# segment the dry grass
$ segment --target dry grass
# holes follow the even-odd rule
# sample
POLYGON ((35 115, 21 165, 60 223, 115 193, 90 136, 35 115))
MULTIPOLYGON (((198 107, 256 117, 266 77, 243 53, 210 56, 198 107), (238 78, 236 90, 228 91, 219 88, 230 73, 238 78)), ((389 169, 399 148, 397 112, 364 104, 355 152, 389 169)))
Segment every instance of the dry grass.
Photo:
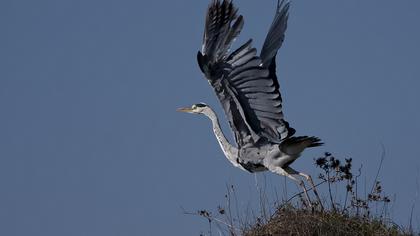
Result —
POLYGON ((331 211, 323 212, 315 211, 313 212, 302 209, 296 208, 290 205, 285 205, 279 209, 273 217, 265 224, 257 224, 250 228, 245 230, 243 234, 246 236, 271 236, 294 235, 307 235, 344 236, 367 235, 396 235, 411 235, 413 234, 403 232, 398 226, 378 220, 363 217, 351 216, 346 215, 340 212, 335 212, 331 211))

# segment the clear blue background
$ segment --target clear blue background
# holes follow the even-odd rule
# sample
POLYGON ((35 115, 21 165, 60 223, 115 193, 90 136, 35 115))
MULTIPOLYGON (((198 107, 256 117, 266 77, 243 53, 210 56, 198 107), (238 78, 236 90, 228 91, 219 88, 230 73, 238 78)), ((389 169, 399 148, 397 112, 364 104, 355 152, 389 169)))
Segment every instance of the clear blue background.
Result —
MULTIPOLYGON (((0 235, 63 235, 196 235, 207 229, 207 221, 183 213, 181 207, 193 211, 200 209, 215 209, 218 204, 223 204, 226 184, 234 184, 240 194, 238 198, 241 206, 255 202, 255 177, 232 167, 224 157, 210 129, 210 122, 203 117, 174 112, 176 108, 203 101, 214 107, 223 121, 226 132, 230 135, 217 100, 196 65, 195 56, 200 47, 207 1, 59 0, 2 0, 0 7, 0 235)), ((278 70, 286 117, 299 134, 316 135, 326 141, 326 146, 308 151, 293 165, 296 169, 316 174, 312 159, 329 150, 341 157, 354 157, 356 167, 363 163, 363 170, 367 174, 363 181, 369 188, 378 167, 383 145, 387 151, 381 177, 385 191, 394 198, 390 213, 397 222, 407 225, 412 205, 419 212, 419 192, 420 75, 420 2, 415 0, 347 1, 324 0, 320 1, 293 1, 286 38, 278 58, 278 70)), ((260 47, 273 17, 276 1, 235 0, 246 20, 243 32, 234 47, 252 37, 256 46, 260 47)), ((267 182, 281 193, 284 178, 265 173, 267 182)), ((419 226, 420 214, 414 214, 413 223, 419 226)), ((290 194, 297 190, 290 182, 290 194)), ((257 175, 260 183, 265 176, 257 175)))

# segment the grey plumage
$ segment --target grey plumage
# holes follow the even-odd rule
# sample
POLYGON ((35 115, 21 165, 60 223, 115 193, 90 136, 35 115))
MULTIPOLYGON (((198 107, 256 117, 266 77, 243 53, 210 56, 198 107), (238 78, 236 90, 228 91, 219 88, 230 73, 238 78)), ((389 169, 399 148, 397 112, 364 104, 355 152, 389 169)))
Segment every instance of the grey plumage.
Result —
POLYGON ((230 47, 240 33, 244 24, 243 16, 237 14, 238 10, 234 6, 231 0, 212 0, 207 11, 202 49, 197 55, 197 60, 201 70, 212 87, 222 106, 234 135, 237 146, 230 145, 221 131, 217 117, 213 110, 205 104, 196 104, 189 108, 183 108, 179 111, 203 114, 211 119, 214 132, 224 153, 232 164, 250 172, 269 170, 278 174, 285 175, 297 181, 296 175, 303 176, 313 185, 310 176, 291 169, 289 165, 299 157, 305 148, 323 145, 319 138, 305 136, 293 137, 295 131, 284 118, 279 84, 276 74, 276 55, 284 40, 290 5, 289 1, 283 0, 278 2, 276 13, 263 45, 260 56, 252 45, 252 38, 230 53, 230 47))
POLYGON ((239 145, 245 145, 244 140, 254 143, 271 141, 270 142, 279 143, 285 138, 292 135, 294 131, 283 118, 282 105, 278 82, 275 73, 275 56, 282 43, 287 25, 289 3, 283 1, 278 4, 276 15, 265 41, 261 56, 257 56, 257 50, 253 47, 251 39, 233 52, 228 54, 229 47, 234 39, 229 35, 238 35, 243 25, 243 17, 238 15, 231 1, 220 2, 216 0, 209 5, 206 21, 202 53, 198 53, 198 64, 214 89, 229 119, 230 126, 235 134, 236 140, 239 145), (232 118, 241 116, 241 120, 232 118))

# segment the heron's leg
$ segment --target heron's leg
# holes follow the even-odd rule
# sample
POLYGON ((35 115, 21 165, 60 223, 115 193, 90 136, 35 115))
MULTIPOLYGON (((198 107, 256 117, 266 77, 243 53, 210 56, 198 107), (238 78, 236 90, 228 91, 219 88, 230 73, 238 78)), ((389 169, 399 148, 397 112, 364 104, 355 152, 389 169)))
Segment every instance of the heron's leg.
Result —
POLYGON ((312 207, 312 204, 306 189, 304 182, 300 179, 299 179, 294 176, 297 176, 299 172, 295 171, 292 169, 287 169, 289 168, 284 169, 279 167, 274 167, 276 168, 270 169, 270 170, 280 175, 283 175, 293 180, 300 186, 303 188, 303 191, 310 207, 312 207))
POLYGON ((305 185, 303 181, 296 178, 292 175, 288 175, 286 176, 296 181, 302 188, 304 192, 306 198, 308 202, 310 208, 311 207, 312 209, 312 203, 309 197, 308 192, 305 185))
POLYGON ((322 202, 316 189, 316 187, 311 176, 307 174, 300 172, 299 172, 295 170, 290 167, 285 168, 288 169, 285 171, 290 171, 295 173, 303 177, 308 181, 312 188, 315 195, 316 196, 322 210, 324 209, 322 202))

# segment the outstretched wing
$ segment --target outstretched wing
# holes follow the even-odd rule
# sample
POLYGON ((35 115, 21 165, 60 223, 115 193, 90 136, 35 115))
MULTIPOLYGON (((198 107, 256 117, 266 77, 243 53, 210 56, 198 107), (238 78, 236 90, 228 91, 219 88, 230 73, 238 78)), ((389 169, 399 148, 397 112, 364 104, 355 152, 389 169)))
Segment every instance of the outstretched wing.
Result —
POLYGON ((233 52, 229 53, 230 46, 241 30, 243 25, 243 16, 237 16, 237 10, 230 0, 219 1, 213 0, 210 5, 207 13, 202 52, 198 53, 197 57, 200 68, 214 89, 224 109, 239 146, 243 146, 249 143, 256 143, 261 139, 279 143, 293 132, 283 117, 279 85, 275 73, 275 55, 281 44, 274 41, 279 39, 278 35, 284 35, 285 27, 278 27, 278 24, 286 24, 288 3, 279 6, 276 16, 268 34, 263 51, 264 57, 257 56, 257 51, 252 45, 251 39, 233 52))
MULTIPOLYGON (((269 69, 269 77, 272 78, 275 88, 279 95, 275 100, 281 104, 282 100, 280 92, 280 86, 276 74, 276 57, 277 53, 283 42, 285 37, 285 32, 287 28, 287 23, 289 14, 290 2, 286 0, 278 0, 277 9, 276 13, 270 28, 263 45, 260 56, 264 66, 269 69)), ((274 124, 279 132, 280 136, 274 138, 276 139, 284 139, 284 137, 288 137, 292 136, 295 132, 283 118, 283 112, 280 113, 281 119, 278 123, 274 124)))

